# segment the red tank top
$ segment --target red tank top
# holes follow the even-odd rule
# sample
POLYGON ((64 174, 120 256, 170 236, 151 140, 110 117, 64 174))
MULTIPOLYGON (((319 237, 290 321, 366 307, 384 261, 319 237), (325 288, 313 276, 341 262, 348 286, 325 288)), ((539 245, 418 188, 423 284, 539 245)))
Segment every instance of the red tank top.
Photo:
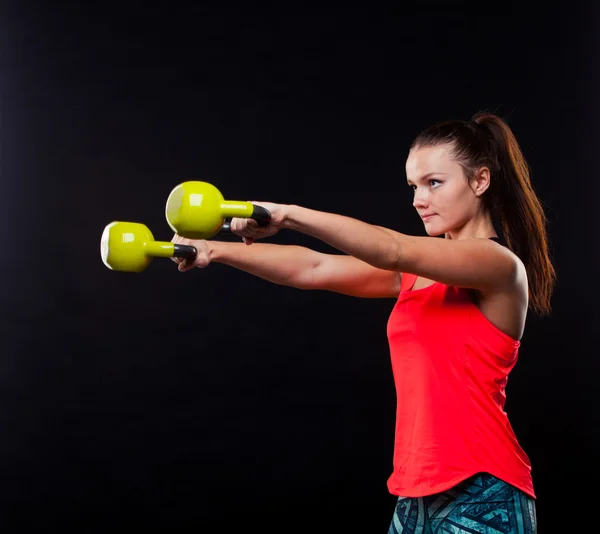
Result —
POLYGON ((407 497, 418 497, 443 491, 478 472, 486 472, 518 488, 535 499, 529 458, 519 445, 504 409, 507 378, 517 360, 520 343, 495 327, 481 312, 470 298, 468 290, 437 283, 411 291, 416 275, 403 274, 401 292, 388 320, 387 329, 397 399, 393 472, 388 480, 388 488, 391 494, 407 497))

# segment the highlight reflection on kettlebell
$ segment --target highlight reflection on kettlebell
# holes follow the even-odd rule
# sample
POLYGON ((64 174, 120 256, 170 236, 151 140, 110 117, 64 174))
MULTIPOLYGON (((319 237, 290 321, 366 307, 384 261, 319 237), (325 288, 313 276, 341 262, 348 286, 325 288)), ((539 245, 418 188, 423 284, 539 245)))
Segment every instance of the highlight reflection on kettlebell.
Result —
POLYGON ((196 248, 192 246, 176 244, 169 242, 155 241, 152 233, 146 225, 140 223, 115 221, 106 226, 101 236, 101 256, 104 263, 110 270, 129 272, 140 272, 145 270, 155 257, 161 257, 165 258, 176 257, 187 259, 194 259, 197 254, 196 248))
POLYGON ((228 232, 227 218, 238 217, 245 217, 255 219, 260 226, 266 226, 271 218, 269 211, 263 207, 255 205, 249 202, 225 200, 221 192, 212 184, 200 181, 189 181, 180 184, 173 189, 168 197, 165 212, 167 221, 171 229, 180 236, 192 239, 208 239, 219 233, 224 233, 228 232))

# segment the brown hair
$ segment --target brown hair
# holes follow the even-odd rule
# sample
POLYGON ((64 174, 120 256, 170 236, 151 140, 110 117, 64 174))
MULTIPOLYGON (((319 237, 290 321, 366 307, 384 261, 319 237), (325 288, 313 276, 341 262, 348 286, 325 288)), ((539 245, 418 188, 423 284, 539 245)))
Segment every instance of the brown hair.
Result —
POLYGON ((530 306, 539 315, 549 314, 551 310, 550 302, 556 280, 556 273, 550 257, 548 236, 546 228, 547 220, 542 205, 531 184, 529 167, 511 129, 503 119, 492 113, 481 112, 474 115, 470 121, 457 120, 440 122, 421 132, 413 142, 411 148, 449 144, 452 148, 453 154, 469 178, 483 166, 489 167, 491 178, 489 188, 483 196, 484 205, 490 212, 495 227, 511 250, 523 261, 528 275, 530 306))

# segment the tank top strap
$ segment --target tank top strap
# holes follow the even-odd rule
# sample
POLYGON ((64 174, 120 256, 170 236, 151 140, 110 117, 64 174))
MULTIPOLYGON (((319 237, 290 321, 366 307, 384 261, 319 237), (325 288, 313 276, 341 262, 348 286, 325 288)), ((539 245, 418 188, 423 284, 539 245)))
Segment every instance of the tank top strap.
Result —
POLYGON ((407 291, 411 290, 417 278, 417 275, 409 273, 401 273, 401 292, 407 291))

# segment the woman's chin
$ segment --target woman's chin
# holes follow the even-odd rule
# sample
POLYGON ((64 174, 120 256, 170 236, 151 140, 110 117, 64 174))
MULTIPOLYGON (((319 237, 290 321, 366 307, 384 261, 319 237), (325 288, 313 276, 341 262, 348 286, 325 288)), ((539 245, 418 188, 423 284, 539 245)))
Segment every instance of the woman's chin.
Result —
POLYGON ((425 230, 428 236, 433 237, 438 237, 445 234, 445 231, 440 229, 441 228, 430 225, 425 224, 425 230))

